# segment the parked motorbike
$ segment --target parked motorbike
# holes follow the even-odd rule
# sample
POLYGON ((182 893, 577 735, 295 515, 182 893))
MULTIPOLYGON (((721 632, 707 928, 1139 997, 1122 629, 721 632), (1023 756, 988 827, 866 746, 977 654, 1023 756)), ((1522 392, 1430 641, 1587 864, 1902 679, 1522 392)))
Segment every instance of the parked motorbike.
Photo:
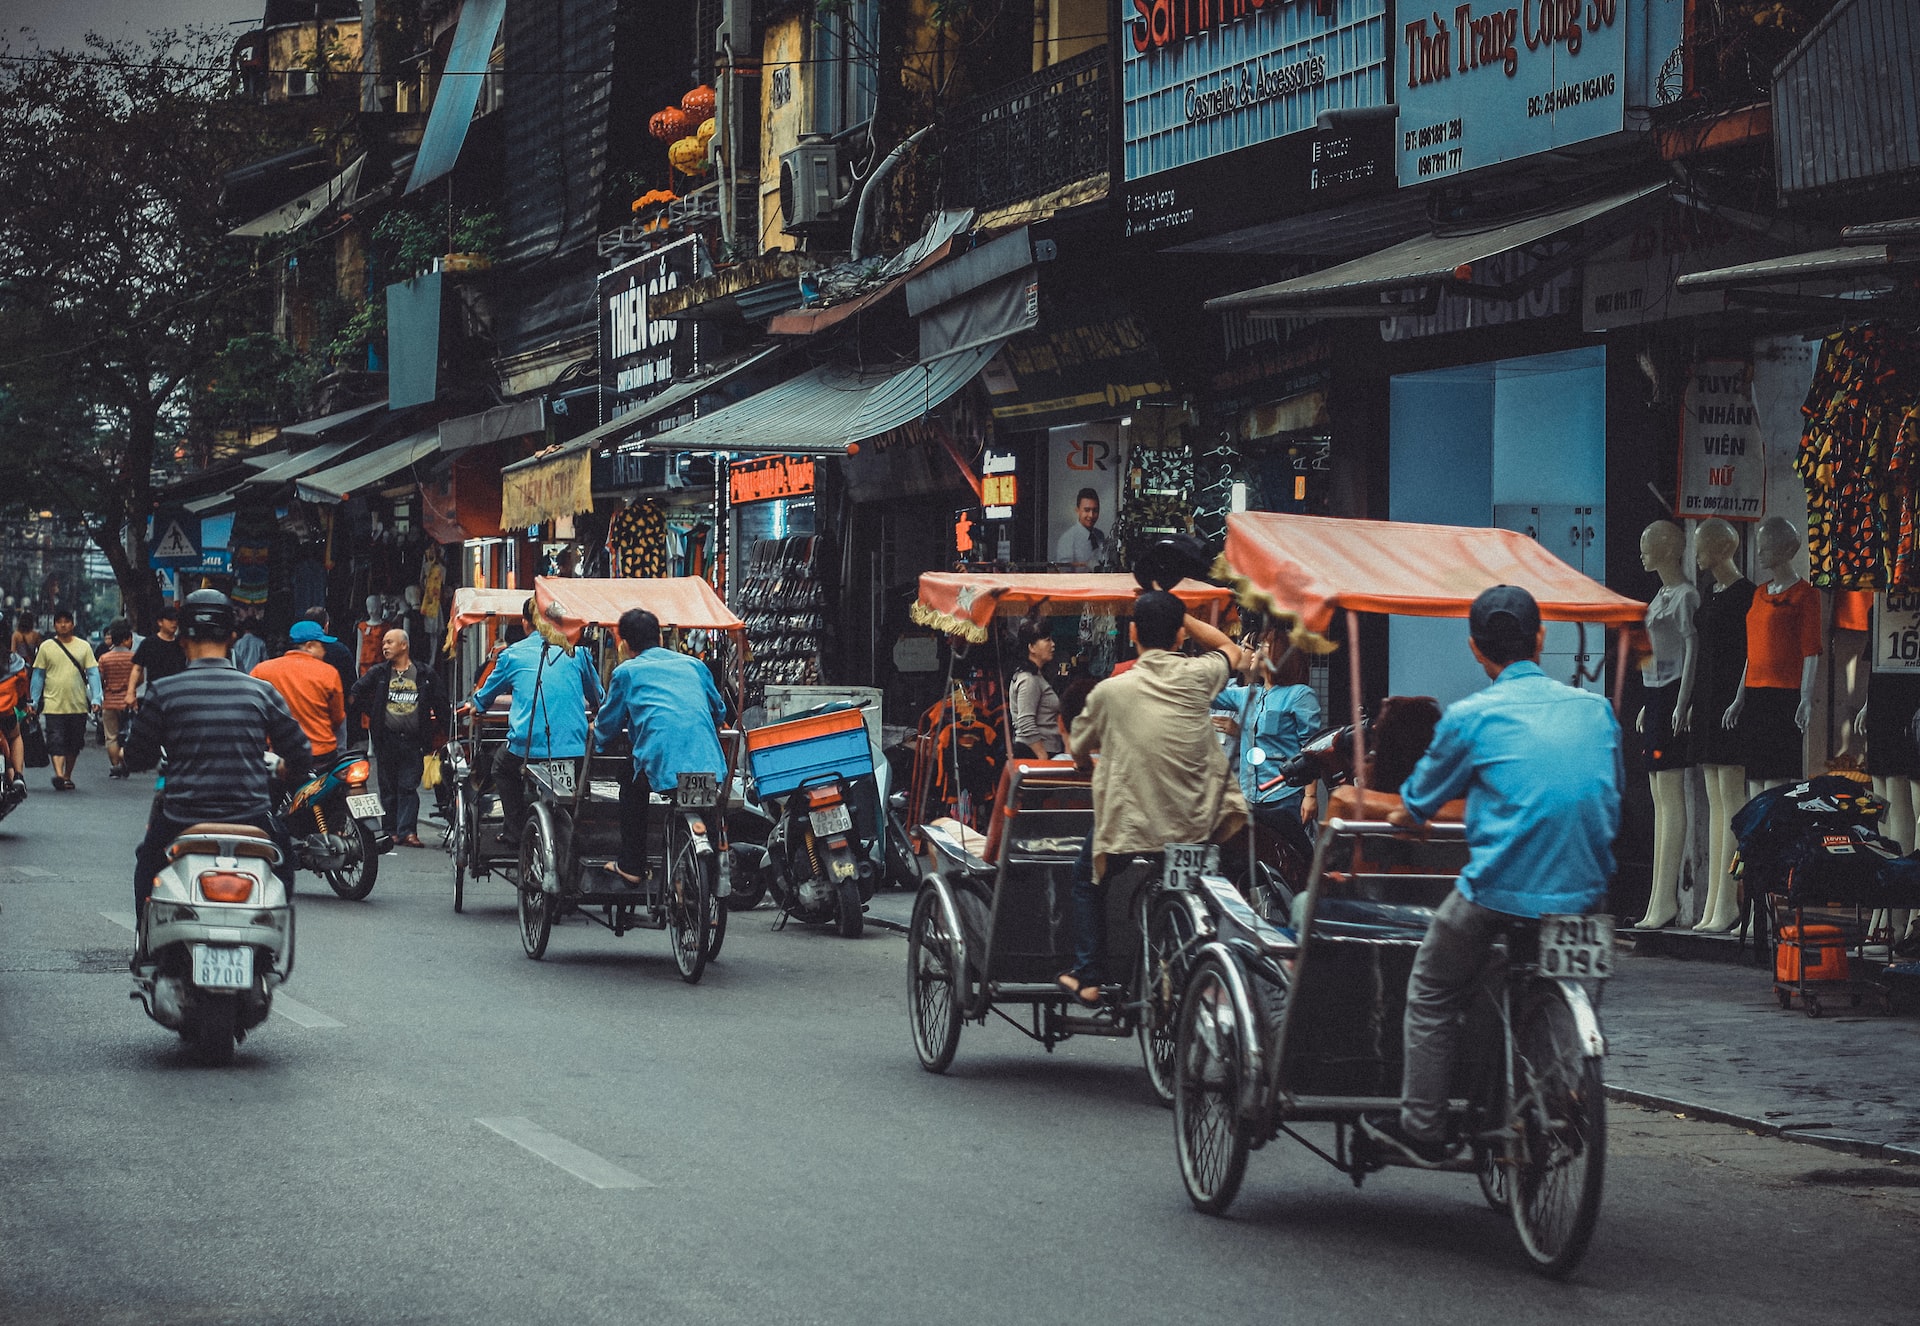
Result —
POLYGON ((378 796, 365 791, 372 770, 364 752, 343 751, 318 763, 305 783, 288 794, 279 812, 283 826, 294 845, 296 866, 323 876, 337 895, 352 902, 366 898, 375 886, 379 857, 393 846, 391 836, 385 828, 383 808, 378 796))
POLYGON ((294 911, 275 870, 282 853, 264 832, 244 826, 211 823, 192 826, 175 840, 139 923, 144 962, 136 963, 133 997, 155 1021, 178 1032, 201 1062, 216 1066, 231 1062, 236 1044, 269 1016, 272 993, 292 973, 294 954, 294 911))
POLYGON ((835 923, 839 934, 850 939, 863 933, 865 903, 870 900, 881 873, 856 830, 849 781, 836 777, 804 784, 787 796, 768 835, 761 877, 786 916, 811 924, 835 923))

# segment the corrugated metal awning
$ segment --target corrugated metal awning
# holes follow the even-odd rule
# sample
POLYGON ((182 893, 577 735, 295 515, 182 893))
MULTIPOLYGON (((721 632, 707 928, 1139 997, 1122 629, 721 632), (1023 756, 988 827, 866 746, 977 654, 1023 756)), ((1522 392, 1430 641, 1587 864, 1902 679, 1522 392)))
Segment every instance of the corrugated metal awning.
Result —
POLYGON ((364 438, 363 433, 348 439, 321 443, 303 452, 285 458, 271 466, 242 480, 238 486, 274 486, 294 480, 332 463, 364 438))
POLYGON ((271 210, 227 232, 229 238, 261 238, 290 233, 301 228, 337 202, 349 202, 355 197, 359 180, 367 158, 363 154, 330 180, 271 210))
POLYGON ((458 452, 471 447, 545 431, 545 405, 542 399, 534 398, 514 402, 471 415, 445 420, 439 426, 440 449, 445 452, 458 452))
POLYGON ((453 171, 478 102, 483 77, 487 76, 491 54, 505 14, 507 0, 464 0, 446 66, 437 87, 429 117, 406 189, 409 194, 453 171))
MULTIPOLYGON (((1372 314, 1379 295, 1407 288, 1457 282, 1459 270, 1512 250, 1548 240, 1587 223, 1609 218, 1668 192, 1664 181, 1543 214, 1463 229, 1434 232, 1308 275, 1212 299, 1203 306, 1212 313, 1285 308, 1312 310, 1338 306, 1372 314)), ((1382 305, 1381 316, 1393 312, 1382 305)))
POLYGON ((1005 337, 980 345, 976 345, 896 373, 872 390, 851 422, 845 441, 852 443, 874 437, 911 422, 943 404, 978 374, 1005 343, 1005 337))
POLYGON ((387 401, 383 400, 369 404, 357 406, 315 419, 284 426, 280 431, 280 436, 299 439, 323 437, 333 431, 387 408, 387 401))
POLYGON ((437 425, 375 450, 365 455, 310 475, 297 482, 297 494, 302 500, 333 505, 344 500, 354 492, 369 485, 377 484, 439 451, 439 434, 437 425))
POLYGON ((1885 244, 1855 244, 1783 256, 1678 276, 1674 286, 1683 291, 1719 290, 1740 287, 1795 285, 1805 282, 1864 279, 1920 270, 1920 250, 1900 248, 1885 244))
POLYGON ((1848 189, 1868 182, 1920 181, 1920 7, 1911 0, 1840 0, 1775 67, 1771 91, 1773 143, 1779 192, 1788 197, 1848 189))

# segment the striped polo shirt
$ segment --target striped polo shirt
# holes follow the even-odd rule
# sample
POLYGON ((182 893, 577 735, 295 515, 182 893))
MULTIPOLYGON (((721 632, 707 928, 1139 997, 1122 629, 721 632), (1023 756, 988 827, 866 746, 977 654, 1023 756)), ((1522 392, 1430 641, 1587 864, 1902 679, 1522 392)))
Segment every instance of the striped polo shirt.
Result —
POLYGON ((155 767, 163 750, 167 758, 163 810, 169 818, 184 821, 214 821, 269 812, 272 802, 269 773, 264 757, 269 747, 287 761, 291 777, 302 778, 312 763, 310 744, 280 695, 270 684, 240 672, 224 657, 191 660, 184 671, 151 684, 126 746, 126 762, 136 770, 155 767))

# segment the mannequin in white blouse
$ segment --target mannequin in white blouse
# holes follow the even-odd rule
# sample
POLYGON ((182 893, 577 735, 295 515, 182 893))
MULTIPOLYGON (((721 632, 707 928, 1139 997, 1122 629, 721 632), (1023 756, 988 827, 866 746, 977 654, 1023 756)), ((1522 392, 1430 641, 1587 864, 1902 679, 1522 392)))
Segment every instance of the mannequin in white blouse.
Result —
MULTIPOLYGON (((1733 902, 1738 887, 1731 874, 1736 845, 1731 830, 1731 819, 1746 801, 1745 770, 1740 764, 1702 763, 1701 769, 1705 786, 1708 819, 1707 892, 1701 920, 1738 908, 1733 902)), ((1740 547, 1740 537, 1729 522, 1716 517, 1701 522, 1695 534, 1695 566, 1711 575, 1718 589, 1723 591, 1743 577, 1734 559, 1740 547)), ((1722 723, 1723 714, 1702 714, 1702 723, 1722 723)))
MULTIPOLYGON (((1658 574, 1662 585, 1647 608, 1646 627, 1653 652, 1645 671, 1650 703, 1639 715, 1638 728, 1643 735, 1649 730, 1649 710, 1653 704, 1665 705, 1673 687, 1679 687, 1671 709, 1651 717, 1653 727, 1669 721, 1672 737, 1665 745, 1683 748, 1695 674, 1697 592, 1684 571, 1685 535, 1677 525, 1662 519, 1645 528, 1640 543, 1643 568, 1658 574)), ((1649 777, 1655 813, 1653 884, 1646 915, 1637 923, 1638 928, 1659 928, 1672 924, 1678 914, 1678 888, 1687 831, 1685 754, 1675 754, 1676 767, 1650 769, 1649 777)))

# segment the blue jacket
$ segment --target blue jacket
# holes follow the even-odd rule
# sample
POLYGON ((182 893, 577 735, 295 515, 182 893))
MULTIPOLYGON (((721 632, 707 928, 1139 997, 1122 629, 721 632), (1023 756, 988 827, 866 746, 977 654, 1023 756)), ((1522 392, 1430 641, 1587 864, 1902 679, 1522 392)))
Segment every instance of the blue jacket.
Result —
POLYGON ((578 758, 587 754, 589 727, 587 709, 600 703, 602 690, 588 650, 580 648, 570 655, 533 633, 500 652, 491 673, 474 695, 475 708, 484 710, 499 693, 510 692, 508 747, 513 754, 532 759, 578 758))
POLYGON ((1482 907, 1521 917, 1583 912, 1602 898, 1614 868, 1612 845, 1619 828, 1623 776, 1620 728, 1605 698, 1552 681, 1534 662, 1510 664, 1491 685, 1447 708, 1428 750, 1401 789, 1407 810, 1424 823, 1446 801, 1465 796, 1469 862, 1458 881, 1459 892, 1482 907))
POLYGON ((1259 784, 1277 779, 1281 765, 1297 756, 1305 742, 1318 732, 1321 722, 1320 706, 1313 690, 1303 685, 1269 687, 1236 685, 1227 687, 1212 701, 1212 711, 1231 713, 1241 725, 1236 760, 1240 788, 1250 804, 1285 802, 1303 797, 1304 789, 1281 784, 1262 794, 1259 784), (1247 763, 1246 754, 1256 746, 1265 752, 1265 762, 1258 765, 1247 763))
POLYGON ((726 769, 717 729, 725 720, 725 707, 707 667, 696 658, 656 646, 618 666, 611 676, 609 694, 596 723, 596 749, 602 750, 624 731, 630 736, 636 771, 644 776, 651 789, 666 794, 676 787, 680 773, 709 772, 724 780, 726 769))

